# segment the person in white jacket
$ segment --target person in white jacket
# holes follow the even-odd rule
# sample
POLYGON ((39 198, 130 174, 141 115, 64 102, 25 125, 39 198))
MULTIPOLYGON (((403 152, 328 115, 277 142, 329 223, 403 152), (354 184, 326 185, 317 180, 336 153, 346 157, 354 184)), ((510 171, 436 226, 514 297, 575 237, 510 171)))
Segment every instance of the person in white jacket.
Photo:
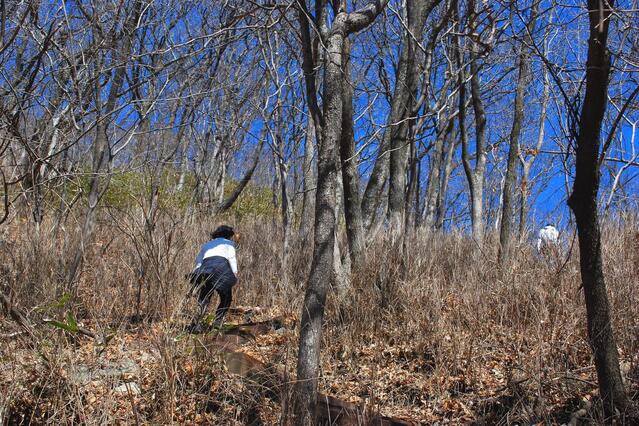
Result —
POLYGON ((557 249, 559 246, 559 232, 556 227, 550 224, 546 224, 543 228, 539 230, 536 245, 537 252, 540 254, 545 251, 551 251, 557 249))
POLYGON ((190 327, 191 331, 196 332, 202 331, 201 321, 210 303, 214 290, 220 297, 220 302, 216 311, 214 327, 220 327, 232 301, 232 288, 237 282, 237 269, 236 246, 234 240, 235 233, 233 227, 222 225, 212 232, 209 241, 203 244, 196 258, 195 267, 190 276, 190 281, 192 285, 190 293, 196 290, 199 308, 197 315, 190 327))

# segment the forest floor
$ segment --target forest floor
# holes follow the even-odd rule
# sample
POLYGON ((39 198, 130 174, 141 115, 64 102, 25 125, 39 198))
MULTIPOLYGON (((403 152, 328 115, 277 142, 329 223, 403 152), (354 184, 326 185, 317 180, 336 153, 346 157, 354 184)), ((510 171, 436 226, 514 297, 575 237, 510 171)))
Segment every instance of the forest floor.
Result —
MULTIPOLYGON (((94 339, 57 330, 58 338, 48 347, 35 352, 17 336, 3 335, 0 386, 9 405, 2 407, 8 424, 80 423, 85 424, 279 424, 282 416, 282 402, 292 385, 281 380, 295 369, 296 318, 277 309, 259 310, 249 317, 241 313, 230 314, 227 333, 189 334, 167 323, 140 324, 118 329, 105 345, 100 338, 94 339), (260 368, 273 368, 282 387, 266 389, 253 374, 256 364, 260 368), (66 402, 63 406, 56 401, 61 395, 51 394, 63 388, 66 402), (228 357, 238 353, 246 354, 246 358, 228 357), (263 326, 251 329, 251 323, 263 326)), ((587 345, 574 349, 582 367, 545 380, 552 385, 539 386, 538 381, 545 372, 517 371, 516 357, 505 331, 491 343, 484 341, 471 353, 460 353, 460 366, 466 365, 466 357, 481 357, 471 374, 441 374, 428 348, 404 343, 394 344, 392 338, 382 347, 375 343, 361 345, 354 353, 344 354, 340 362, 323 363, 321 391, 337 399, 410 424, 591 424, 597 422, 592 411, 592 402, 597 400, 596 378, 587 345)), ((635 397, 639 391, 639 360, 636 355, 623 357, 622 368, 627 385, 635 397)), ((454 339, 468 339, 472 336, 444 336, 445 341, 454 346, 454 339)), ((401 334, 402 328, 387 332, 401 334)))
MULTIPOLYGON (((193 299, 184 298, 189 286, 181 277, 190 267, 202 230, 172 226, 158 227, 160 236, 148 254, 108 227, 100 229, 94 249, 88 252, 75 296, 64 294, 65 240, 15 230, 13 251, 0 251, 0 276, 6 300, 31 323, 21 327, 14 314, 2 308, 0 319, 0 418, 6 424, 177 424, 264 425, 285 424, 295 375, 300 310, 310 261, 309 245, 295 246, 284 270, 277 241, 260 237, 277 233, 267 224, 241 224, 251 239, 240 242, 240 280, 234 292, 234 310, 228 316, 226 333, 189 334, 184 331, 195 309, 193 299), (140 262, 147 268, 144 276, 131 273, 140 262)), ((586 318, 579 282, 578 254, 566 251, 556 260, 540 259, 527 245, 520 245, 510 270, 495 270, 495 243, 489 239, 481 253, 463 236, 452 234, 439 239, 419 234, 407 242, 404 254, 382 238, 373 244, 361 265, 352 274, 352 290, 342 295, 332 293, 326 305, 319 386, 326 407, 364 408, 369 417, 377 413, 408 424, 474 424, 478 425, 551 424, 601 424, 596 374, 585 328, 586 318)), ((639 401, 639 253, 635 234, 612 228, 604 231, 604 265, 623 377, 630 398, 639 401)))

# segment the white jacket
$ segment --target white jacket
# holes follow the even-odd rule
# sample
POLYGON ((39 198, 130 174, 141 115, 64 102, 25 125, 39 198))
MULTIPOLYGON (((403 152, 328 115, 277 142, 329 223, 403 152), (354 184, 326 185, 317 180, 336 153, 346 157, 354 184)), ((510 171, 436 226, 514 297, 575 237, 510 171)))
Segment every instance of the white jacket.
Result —
POLYGON ((237 275, 238 269, 237 264, 235 243, 233 241, 222 238, 217 238, 207 242, 202 246, 200 251, 196 258, 196 262, 194 271, 198 269, 206 258, 217 256, 223 257, 227 259, 234 274, 237 275))

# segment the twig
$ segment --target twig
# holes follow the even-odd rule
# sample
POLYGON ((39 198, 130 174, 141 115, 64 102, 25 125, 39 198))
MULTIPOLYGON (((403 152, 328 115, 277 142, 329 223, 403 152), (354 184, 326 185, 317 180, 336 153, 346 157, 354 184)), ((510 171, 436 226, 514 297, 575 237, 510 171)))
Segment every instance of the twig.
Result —
POLYGON ((11 301, 9 297, 3 293, 0 293, 0 299, 4 307, 9 316, 21 326, 31 332, 32 328, 31 324, 25 315, 21 311, 18 307, 12 305, 11 301))

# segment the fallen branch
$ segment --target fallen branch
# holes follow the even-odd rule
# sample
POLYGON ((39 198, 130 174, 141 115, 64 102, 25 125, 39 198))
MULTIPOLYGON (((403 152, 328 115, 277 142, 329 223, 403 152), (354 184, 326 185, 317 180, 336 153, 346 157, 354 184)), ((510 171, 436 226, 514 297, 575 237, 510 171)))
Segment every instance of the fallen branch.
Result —
POLYGON ((30 332, 32 331, 32 326, 30 322, 26 316, 19 308, 15 306, 11 303, 11 299, 6 295, 4 293, 0 293, 0 298, 2 302, 4 308, 8 315, 21 326, 26 329, 30 332))
MULTIPOLYGON (((25 314, 16 306, 11 303, 11 299, 4 293, 0 293, 0 299, 5 310, 12 319, 26 330, 29 334, 33 334, 33 325, 25 314)), ((91 338, 95 340, 100 344, 103 344, 108 340, 103 338, 99 338, 94 332, 76 325, 73 330, 74 332, 91 338)), ((50 325, 55 323, 55 321, 50 319, 44 319, 43 322, 50 325)), ((22 333, 17 332, 7 335, 7 337, 13 337, 22 334, 22 333)))

